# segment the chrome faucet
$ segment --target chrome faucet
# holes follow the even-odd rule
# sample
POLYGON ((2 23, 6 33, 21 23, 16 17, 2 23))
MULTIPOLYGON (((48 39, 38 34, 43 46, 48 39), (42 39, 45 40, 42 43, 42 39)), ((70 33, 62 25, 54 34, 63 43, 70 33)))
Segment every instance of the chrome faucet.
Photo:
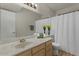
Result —
POLYGON ((20 43, 24 43, 25 41, 25 39, 20 39, 20 43))

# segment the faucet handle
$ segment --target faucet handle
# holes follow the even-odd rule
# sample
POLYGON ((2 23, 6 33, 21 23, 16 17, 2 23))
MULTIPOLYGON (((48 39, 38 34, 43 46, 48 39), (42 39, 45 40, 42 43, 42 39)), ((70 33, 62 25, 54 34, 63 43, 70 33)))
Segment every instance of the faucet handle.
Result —
POLYGON ((20 39, 21 44, 23 42, 25 42, 25 39, 20 39))

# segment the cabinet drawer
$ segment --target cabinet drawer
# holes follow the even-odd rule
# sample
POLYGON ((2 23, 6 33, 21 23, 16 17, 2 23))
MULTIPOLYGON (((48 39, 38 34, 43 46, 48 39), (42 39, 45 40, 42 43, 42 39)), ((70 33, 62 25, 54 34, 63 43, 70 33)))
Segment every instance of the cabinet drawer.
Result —
POLYGON ((52 56, 52 54, 53 56, 52 51, 46 51, 46 56, 52 56))
POLYGON ((52 45, 52 40, 50 40, 46 42, 46 46, 52 45))
POLYGON ((52 50, 52 45, 51 44, 47 46, 46 47, 46 51, 48 51, 52 50))
POLYGON ((17 56, 31 56, 31 49, 30 49, 26 51, 24 51, 16 55, 17 56))
POLYGON ((35 56, 45 56, 45 48, 41 49, 41 50, 34 54, 32 55, 35 56))
POLYGON ((33 54, 44 48, 45 48, 45 43, 42 44, 33 48, 32 49, 32 54, 33 54))
POLYGON ((52 50, 52 45, 50 45, 46 47, 46 56, 52 56, 53 50, 52 52, 53 48, 52 50))

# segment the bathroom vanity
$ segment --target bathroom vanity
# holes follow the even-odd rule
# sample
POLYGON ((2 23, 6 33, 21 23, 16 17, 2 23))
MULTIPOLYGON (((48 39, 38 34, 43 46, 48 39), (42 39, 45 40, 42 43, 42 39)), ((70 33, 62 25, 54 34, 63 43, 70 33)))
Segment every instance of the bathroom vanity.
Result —
POLYGON ((38 38, 40 39, 34 38, 26 39, 26 45, 22 47, 19 47, 20 42, 19 41, 13 42, 6 44, 0 45, 0 55, 5 56, 52 56, 52 41, 50 37, 46 37, 48 38, 38 38))
POLYGON ((33 47, 33 48, 27 50, 17 54, 15 55, 20 56, 52 56, 52 42, 53 41, 50 40, 46 41, 38 45, 33 47))

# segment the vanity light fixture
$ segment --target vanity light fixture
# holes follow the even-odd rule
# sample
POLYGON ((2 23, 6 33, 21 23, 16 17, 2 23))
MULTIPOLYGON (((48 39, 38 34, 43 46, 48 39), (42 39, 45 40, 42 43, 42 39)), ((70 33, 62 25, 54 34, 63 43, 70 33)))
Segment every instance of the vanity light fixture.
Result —
POLYGON ((37 9, 37 4, 35 3, 25 3, 23 4, 30 6, 28 7, 33 7, 31 8, 37 9))

